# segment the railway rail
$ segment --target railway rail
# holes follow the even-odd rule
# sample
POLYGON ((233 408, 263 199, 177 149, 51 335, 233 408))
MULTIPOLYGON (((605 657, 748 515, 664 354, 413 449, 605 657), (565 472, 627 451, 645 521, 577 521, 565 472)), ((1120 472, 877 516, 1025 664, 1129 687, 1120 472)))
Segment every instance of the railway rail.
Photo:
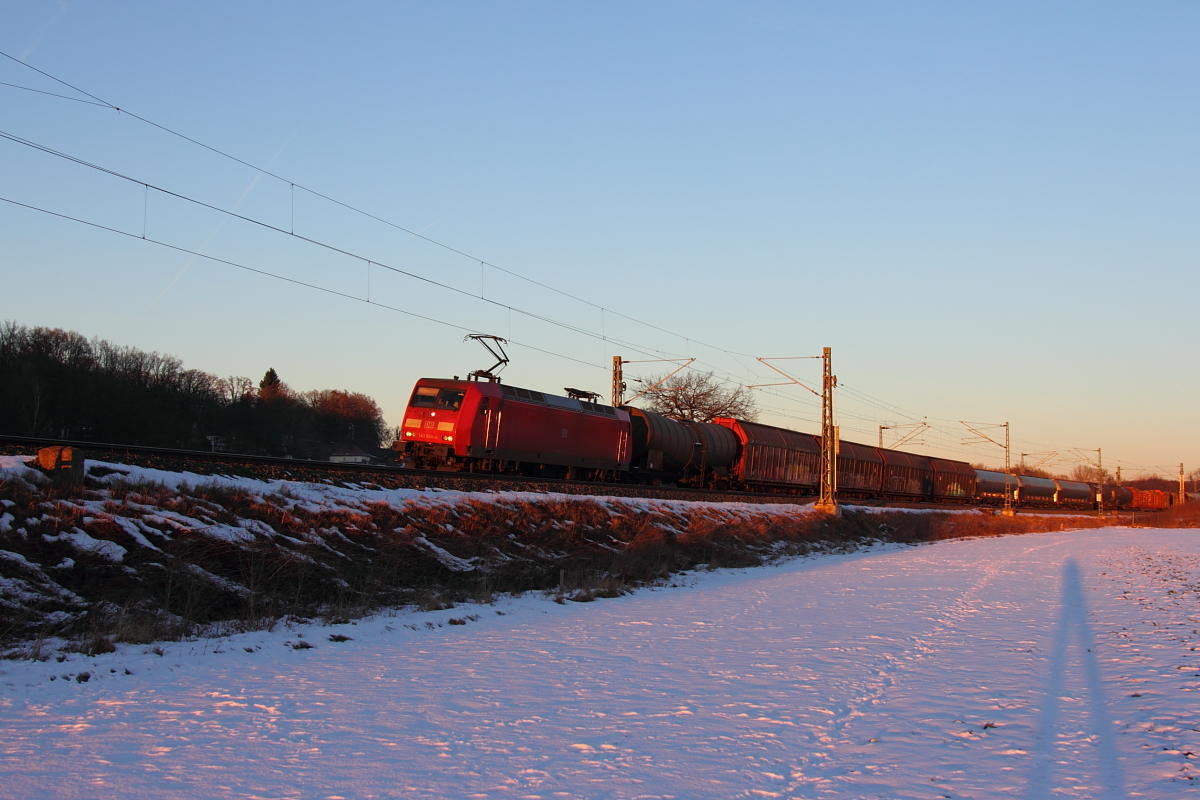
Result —
POLYGON ((672 487, 637 486, 624 484, 513 475, 453 472, 377 464, 347 464, 310 460, 35 437, 0 435, 0 453, 11 455, 34 455, 42 447, 59 446, 77 448, 91 457, 103 455, 119 457, 121 463, 170 471, 187 471, 205 475, 226 475, 271 480, 284 479, 358 486, 373 485, 384 488, 435 489, 476 492, 504 492, 515 491, 717 502, 783 503, 812 502, 813 497, 672 487))
MULTIPOLYGON (((35 437, 0 435, 0 455, 34 455, 43 447, 57 446, 77 448, 91 458, 107 454, 123 464, 176 472, 192 472, 199 475, 226 475, 264 480, 294 480, 357 487, 432 489, 474 492, 526 492, 711 502, 784 503, 808 504, 816 500, 815 496, 639 485, 525 476, 451 472, 377 464, 351 464, 301 459, 35 437)), ((943 506, 932 503, 852 499, 840 501, 846 506, 889 508, 899 510, 962 510, 964 506, 943 506)), ((1030 508, 1025 513, 1078 515, 1089 513, 1078 509, 1030 508)), ((979 505, 966 507, 992 512, 993 506, 979 505)))

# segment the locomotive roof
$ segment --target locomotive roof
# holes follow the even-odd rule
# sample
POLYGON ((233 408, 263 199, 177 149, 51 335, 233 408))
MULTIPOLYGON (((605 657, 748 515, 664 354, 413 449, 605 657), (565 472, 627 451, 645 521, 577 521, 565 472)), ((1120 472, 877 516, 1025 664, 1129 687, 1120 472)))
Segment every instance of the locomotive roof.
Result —
POLYGON ((507 399, 596 414, 616 418, 623 418, 616 408, 605 405, 523 388, 498 382, 474 381, 438 378, 423 378, 416 382, 418 386, 422 385, 440 388, 468 389, 474 386, 484 394, 492 396, 501 395, 507 399))

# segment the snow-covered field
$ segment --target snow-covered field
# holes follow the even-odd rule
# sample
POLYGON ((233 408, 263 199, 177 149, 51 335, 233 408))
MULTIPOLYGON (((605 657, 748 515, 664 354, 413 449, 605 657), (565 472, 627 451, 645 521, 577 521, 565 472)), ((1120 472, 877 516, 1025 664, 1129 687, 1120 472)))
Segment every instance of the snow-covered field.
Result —
POLYGON ((848 797, 1176 797, 1198 793, 1192 764, 1200 750, 1200 606, 1200 531, 1112 529, 967 540, 802 559, 774 567, 683 576, 684 585, 585 604, 559 604, 535 595, 488 606, 378 618, 332 628, 309 626, 206 642, 165 645, 161 657, 144 646, 126 646, 106 656, 0 664, 0 797, 625 798, 848 797))

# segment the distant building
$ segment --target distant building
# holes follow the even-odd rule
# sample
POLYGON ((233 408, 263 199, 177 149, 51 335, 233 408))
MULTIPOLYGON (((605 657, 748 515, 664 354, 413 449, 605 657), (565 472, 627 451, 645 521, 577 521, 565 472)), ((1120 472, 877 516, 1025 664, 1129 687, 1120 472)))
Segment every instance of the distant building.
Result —
POLYGON ((329 461, 333 463, 352 464, 368 464, 372 462, 372 457, 369 455, 360 451, 341 451, 330 454, 329 461))

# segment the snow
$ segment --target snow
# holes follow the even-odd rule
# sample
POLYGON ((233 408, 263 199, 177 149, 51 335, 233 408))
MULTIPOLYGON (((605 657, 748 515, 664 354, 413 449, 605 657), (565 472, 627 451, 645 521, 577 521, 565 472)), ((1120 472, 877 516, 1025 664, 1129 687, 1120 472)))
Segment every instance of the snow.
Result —
POLYGON ((84 552, 91 552, 115 562, 121 562, 128 551, 123 547, 111 541, 95 538, 83 531, 77 528, 52 536, 43 533, 43 539, 48 542, 67 541, 78 550, 84 552))
MULTIPOLYGON (((427 548, 434 554, 438 561, 452 571, 463 572, 472 571, 476 569, 475 564, 468 560, 455 556, 444 549, 430 542, 423 536, 417 536, 413 541, 427 548)), ((450 530, 454 530, 451 526, 450 530)))
POLYGON ((540 595, 506 599, 497 605, 405 613, 331 627, 303 623, 219 640, 167 644, 161 657, 146 646, 125 645, 107 656, 0 663, 0 797, 129 797, 705 798, 1170 797, 1197 794, 1191 764, 1200 746, 1197 722, 1200 543, 1194 530, 1104 529, 956 541, 917 547, 884 546, 753 569, 688 575, 677 586, 594 602, 557 604, 540 595))

